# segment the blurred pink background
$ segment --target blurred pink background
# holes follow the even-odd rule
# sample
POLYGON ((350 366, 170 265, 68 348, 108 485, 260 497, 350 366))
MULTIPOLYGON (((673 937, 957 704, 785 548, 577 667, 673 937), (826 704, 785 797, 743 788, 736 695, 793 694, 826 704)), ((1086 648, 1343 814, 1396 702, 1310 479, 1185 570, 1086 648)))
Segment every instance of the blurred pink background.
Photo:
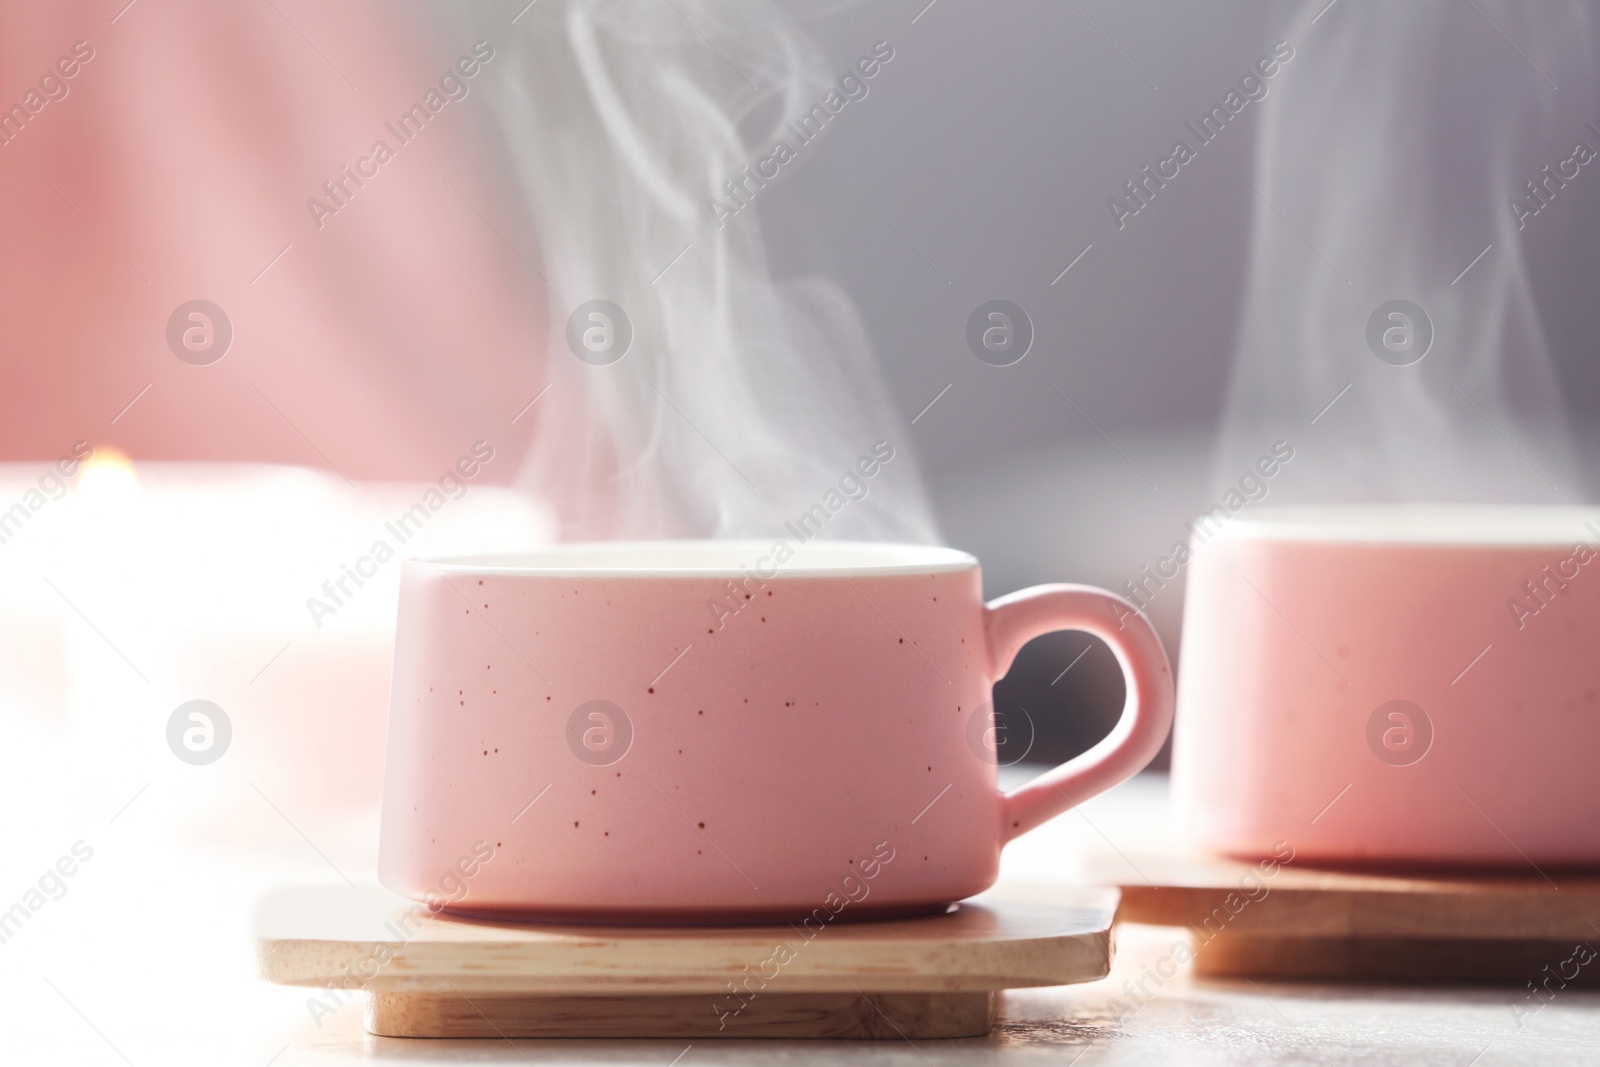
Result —
MULTIPOLYGON (((0 5, 0 105, 9 111, 82 40, 94 54, 0 150, 0 198, 8 207, 0 273, 0 460, 53 459, 81 438, 144 459, 252 460, 334 467, 351 479, 431 479, 474 440, 488 438, 510 460, 523 453, 538 410, 509 423, 545 383, 540 278, 528 263, 534 244, 493 182, 493 167, 476 166, 473 111, 448 105, 319 230, 306 201, 381 138, 397 145, 383 126, 433 87, 454 57, 429 59, 401 20, 367 0, 332 5, 293 0, 246 5, 164 0, 118 14, 123 2, 0 5), (178 305, 196 298, 214 301, 229 315, 235 336, 225 358, 210 366, 187 366, 165 347, 166 320, 178 305)), ((515 461, 487 469, 489 481, 510 481, 515 461)))

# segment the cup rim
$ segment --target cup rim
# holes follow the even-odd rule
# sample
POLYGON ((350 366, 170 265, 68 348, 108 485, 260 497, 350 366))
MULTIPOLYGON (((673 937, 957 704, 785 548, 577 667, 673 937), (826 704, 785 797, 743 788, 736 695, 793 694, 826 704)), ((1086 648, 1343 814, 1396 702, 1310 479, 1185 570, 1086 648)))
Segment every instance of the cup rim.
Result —
POLYGON ((425 557, 407 561, 405 566, 458 574, 535 577, 632 578, 734 578, 753 573, 764 580, 779 578, 865 577, 956 572, 978 567, 978 560, 968 552, 937 545, 837 540, 798 542, 786 538, 770 541, 750 539, 693 539, 626 541, 566 542, 517 551, 425 557), (793 556, 780 564, 772 558, 781 544, 788 547, 793 556))
MULTIPOLYGON (((1253 507, 1216 524, 1208 536, 1213 538, 1304 543, 1457 546, 1485 548, 1556 547, 1600 540, 1600 509, 1589 505, 1381 503, 1377 504, 1306 504, 1253 507)), ((1206 517, 1202 515, 1190 527, 1199 531, 1206 517)))

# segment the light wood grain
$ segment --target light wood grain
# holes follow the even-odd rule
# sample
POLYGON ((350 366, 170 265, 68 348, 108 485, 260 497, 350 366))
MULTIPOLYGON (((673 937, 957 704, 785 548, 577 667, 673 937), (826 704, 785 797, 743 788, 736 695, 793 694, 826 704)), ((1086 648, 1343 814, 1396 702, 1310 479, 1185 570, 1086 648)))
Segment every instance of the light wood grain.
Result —
POLYGON ((799 925, 744 927, 593 927, 519 924, 441 915, 407 924, 400 917, 411 905, 377 888, 322 887, 281 891, 268 897, 257 912, 257 941, 262 976, 275 983, 405 992, 648 995, 727 992, 727 984, 755 971, 777 971, 783 992, 962 992, 1082 982, 1103 976, 1109 967, 1111 919, 1117 905, 1114 891, 1094 890, 1058 895, 1058 903, 967 903, 953 913, 873 923, 835 921, 807 938, 799 925), (769 963, 780 944, 794 955, 778 967, 769 963))
POLYGON ((1568 957, 1578 942, 1600 942, 1600 873, 1565 871, 1366 871, 1320 868, 1293 861, 1272 866, 1199 854, 1153 832, 1147 840, 1122 839, 1120 849, 1087 848, 1081 857, 1080 874, 1122 887, 1118 920, 1186 928, 1194 942, 1196 973, 1217 976, 1525 982, 1545 965, 1568 957))
POLYGON ((972 992, 948 994, 908 993, 827 993, 757 996, 737 1016, 719 1016, 711 999, 705 996, 647 997, 468 997, 451 994, 374 993, 368 1001, 367 1030, 379 1036, 480 1038, 596 1037, 930 1039, 983 1036, 991 1030, 995 1015, 995 993, 972 992))
POLYGON ((1497 940, 1551 940, 1600 936, 1590 922, 1600 919, 1600 874, 1551 871, 1549 880, 1538 873, 1417 872, 1385 874, 1324 869, 1289 863, 1268 876, 1254 864, 1201 856, 1125 850, 1124 854, 1092 857, 1088 868, 1122 888, 1122 920, 1210 929, 1226 928, 1240 934, 1314 937, 1497 940))
POLYGON ((1104 889, 1066 891, 1049 903, 979 898, 938 915, 874 922, 835 921, 810 931, 800 924, 746 927, 592 927, 510 923, 429 913, 377 888, 321 887, 281 890, 262 901, 255 924, 261 976, 279 984, 364 990, 372 994, 369 1018, 375 1034, 434 1036, 575 1034, 681 1036, 891 1036, 895 1026, 925 1036, 966 1036, 987 1032, 995 990, 1089 982, 1109 973, 1116 892, 1104 889))

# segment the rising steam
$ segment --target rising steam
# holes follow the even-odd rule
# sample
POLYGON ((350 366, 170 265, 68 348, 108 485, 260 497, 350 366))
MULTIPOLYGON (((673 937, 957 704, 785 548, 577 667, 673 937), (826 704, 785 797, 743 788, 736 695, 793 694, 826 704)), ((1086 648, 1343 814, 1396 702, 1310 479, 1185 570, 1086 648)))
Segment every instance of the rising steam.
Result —
POLYGON ((1503 0, 1328 4, 1310 0, 1288 36, 1299 56, 1260 111, 1248 280, 1215 482, 1223 486, 1275 440, 1289 440, 1304 458, 1276 492, 1279 501, 1557 501, 1581 496, 1557 382, 1530 282, 1527 250, 1560 246, 1567 214, 1600 206, 1600 164, 1544 186, 1538 199, 1529 184, 1572 155, 1579 141, 1598 147, 1593 16, 1582 3, 1526 4, 1503 0), (1366 339, 1368 320, 1381 305, 1398 298, 1424 309, 1436 333, 1426 357, 1400 367, 1376 357, 1366 339), (1514 207, 1518 199, 1540 208, 1534 217, 1514 207))
POLYGON ((507 34, 503 6, 490 18, 453 13, 450 32, 464 41, 487 35, 499 51, 496 78, 481 84, 516 176, 547 277, 549 394, 540 402, 538 430, 523 482, 559 502, 565 537, 686 536, 767 536, 818 502, 875 442, 886 439, 898 454, 893 470, 833 518, 826 535, 936 541, 902 422, 893 416, 861 325, 837 287, 816 279, 781 282, 771 276, 755 211, 742 211, 719 228, 706 202, 777 138, 782 122, 815 103, 836 77, 792 18, 770 3, 747 0, 541 0, 507 34), (573 307, 597 297, 617 303, 631 319, 635 338, 626 357, 612 366, 587 366, 567 351, 566 320, 573 307))

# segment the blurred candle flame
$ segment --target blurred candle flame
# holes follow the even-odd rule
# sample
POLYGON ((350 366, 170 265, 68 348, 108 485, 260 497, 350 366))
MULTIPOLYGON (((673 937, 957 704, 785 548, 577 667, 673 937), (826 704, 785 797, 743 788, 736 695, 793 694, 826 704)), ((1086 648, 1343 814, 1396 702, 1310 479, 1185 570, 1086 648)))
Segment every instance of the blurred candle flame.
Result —
POLYGON ((139 487, 139 478, 134 463, 126 454, 113 447, 101 447, 82 465, 77 489, 87 497, 99 501, 119 501, 128 499, 136 493, 139 487))

